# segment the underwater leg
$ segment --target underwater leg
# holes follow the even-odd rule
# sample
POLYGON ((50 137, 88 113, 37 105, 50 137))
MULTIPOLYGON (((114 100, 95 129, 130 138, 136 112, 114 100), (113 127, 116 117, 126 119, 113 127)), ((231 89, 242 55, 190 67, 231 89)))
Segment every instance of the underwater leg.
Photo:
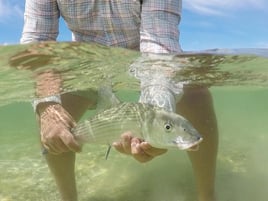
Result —
POLYGON ((208 89, 203 87, 185 87, 183 96, 181 100, 177 106, 177 111, 191 122, 196 129, 200 132, 204 139, 203 142, 200 143, 198 151, 189 151, 188 154, 192 163, 195 178, 197 189, 198 197, 198 201, 216 201, 215 188, 215 182, 216 162, 218 146, 218 133, 216 116, 214 112, 213 103, 211 95, 208 89))
POLYGON ((68 153, 63 153, 59 155, 47 154, 46 155, 46 160, 50 170, 54 177, 59 191, 61 195, 62 200, 65 201, 77 201, 77 195, 75 179, 75 170, 74 172, 75 166, 75 153, 73 152, 66 152, 68 153))

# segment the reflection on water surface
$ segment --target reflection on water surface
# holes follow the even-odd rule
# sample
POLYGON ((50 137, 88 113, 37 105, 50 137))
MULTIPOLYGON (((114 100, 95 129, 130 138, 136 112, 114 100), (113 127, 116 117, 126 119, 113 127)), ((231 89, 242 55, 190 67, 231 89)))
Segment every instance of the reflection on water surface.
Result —
POLYGON ((0 104, 16 101, 26 101, 34 97, 35 92, 34 83, 35 85, 34 75, 53 69, 60 73, 63 82, 62 93, 72 91, 92 89, 97 89, 102 85, 104 81, 112 85, 114 91, 128 90, 139 91, 139 84, 138 79, 148 79, 147 75, 151 75, 159 76, 167 71, 175 82, 185 82, 194 85, 217 86, 250 86, 267 87, 268 83, 267 54, 268 50, 264 49, 258 49, 224 50, 212 50, 195 53, 190 51, 179 55, 149 55, 141 56, 139 52, 128 50, 121 48, 110 48, 96 44, 78 43, 71 43, 42 43, 27 45, 2 46, 0 49, 0 76, 1 92, 0 104), (262 55, 261 57, 255 55, 262 55))

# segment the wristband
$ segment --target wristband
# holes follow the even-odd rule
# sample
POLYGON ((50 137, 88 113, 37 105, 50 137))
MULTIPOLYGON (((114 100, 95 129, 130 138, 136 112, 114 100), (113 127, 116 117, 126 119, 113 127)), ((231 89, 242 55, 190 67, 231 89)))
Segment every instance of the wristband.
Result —
POLYGON ((61 98, 60 94, 55 95, 49 96, 43 98, 35 99, 32 101, 32 106, 34 110, 35 113, 38 105, 39 104, 41 103, 52 102, 60 104, 63 102, 61 102, 61 98))

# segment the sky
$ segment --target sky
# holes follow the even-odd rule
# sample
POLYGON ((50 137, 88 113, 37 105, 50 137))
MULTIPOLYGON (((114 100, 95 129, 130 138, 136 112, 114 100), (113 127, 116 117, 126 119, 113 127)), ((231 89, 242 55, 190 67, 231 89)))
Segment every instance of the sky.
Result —
MULTIPOLYGON (((200 50, 218 48, 268 48, 268 0, 183 0, 182 20, 179 27, 180 31, 180 42, 183 50, 200 50)), ((23 16, 25 0, 0 0, 0 45, 18 44, 19 43, 23 25, 23 16)), ((70 41, 72 36, 62 20, 60 27, 60 34, 58 38, 59 41, 70 41)))

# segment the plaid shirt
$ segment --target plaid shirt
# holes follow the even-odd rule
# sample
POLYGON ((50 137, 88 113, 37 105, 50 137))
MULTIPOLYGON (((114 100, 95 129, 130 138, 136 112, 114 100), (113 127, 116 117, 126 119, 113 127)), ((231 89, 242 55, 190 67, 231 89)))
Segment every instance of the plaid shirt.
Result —
POLYGON ((26 0, 24 19, 25 21, 21 43, 27 43, 35 41, 39 41, 56 40, 59 32, 59 17, 62 16, 72 33, 74 41, 95 42, 110 46, 117 46, 139 50, 143 52, 162 53, 177 52, 181 51, 179 43, 179 32, 178 27, 180 19, 181 9, 181 0, 143 0, 142 5, 140 0, 26 0))

